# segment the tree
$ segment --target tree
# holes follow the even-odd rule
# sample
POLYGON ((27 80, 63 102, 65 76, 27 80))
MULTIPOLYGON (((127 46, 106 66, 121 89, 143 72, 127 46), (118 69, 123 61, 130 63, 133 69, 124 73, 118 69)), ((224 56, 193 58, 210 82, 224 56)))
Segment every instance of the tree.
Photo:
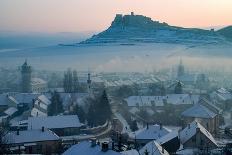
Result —
POLYGON ((137 121, 135 120, 134 119, 131 123, 130 127, 133 132, 137 130, 138 130, 137 121))
POLYGON ((9 147, 10 146, 6 145, 7 141, 6 137, 5 137, 7 133, 8 135, 8 121, 7 123, 3 125, 2 123, 0 126, 0 154, 7 154, 8 151, 9 153, 9 147))
POLYGON ((175 88, 174 92, 176 93, 174 94, 182 94, 183 90, 182 89, 182 83, 180 81, 176 84, 175 88))
POLYGON ((111 117, 112 113, 110 104, 105 90, 104 89, 103 93, 100 98, 96 108, 99 110, 97 112, 99 116, 99 120, 98 120, 100 124, 106 123, 104 122, 111 119, 111 117))
POLYGON ((74 93, 72 92, 76 93, 78 92, 79 84, 77 73, 77 71, 76 70, 72 71, 70 68, 67 70, 68 71, 64 73, 64 77, 63 82, 64 91, 68 93, 74 93))
POLYGON ((73 85, 73 92, 77 93, 78 91, 79 84, 78 79, 77 72, 75 69, 73 72, 73 83, 72 81, 73 85))
POLYGON ((89 125, 93 126, 100 125, 104 124, 106 121, 111 119, 112 113, 110 104, 105 90, 104 90, 101 96, 99 96, 92 100, 90 104, 87 116, 87 118, 89 125))
POLYGON ((60 94, 56 92, 55 92, 53 93, 52 94, 51 103, 48 107, 48 115, 50 116, 57 115, 61 113, 63 113, 64 110, 63 107, 62 101, 60 97, 60 94))
POLYGON ((70 114, 73 114, 78 115, 80 122, 84 123, 86 119, 86 115, 82 107, 77 104, 76 104, 73 109, 73 112, 70 114))

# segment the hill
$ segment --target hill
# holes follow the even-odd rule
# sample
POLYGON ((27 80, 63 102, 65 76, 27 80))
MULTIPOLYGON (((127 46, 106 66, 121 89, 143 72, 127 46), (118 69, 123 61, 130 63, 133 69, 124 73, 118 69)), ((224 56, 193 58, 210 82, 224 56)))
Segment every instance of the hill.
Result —
POLYGON ((228 27, 223 28, 217 31, 217 33, 218 33, 226 38, 230 40, 232 40, 232 26, 228 26, 228 27))
POLYGON ((124 44, 145 43, 185 43, 183 44, 190 43, 213 44, 223 42, 225 37, 223 37, 213 30, 206 30, 195 28, 185 28, 181 27, 171 26, 166 23, 161 23, 158 21, 154 21, 150 18, 142 15, 136 15, 132 12, 130 15, 125 15, 117 14, 115 18, 108 29, 96 35, 94 35, 90 38, 80 43, 83 44, 91 44, 114 43, 124 44))

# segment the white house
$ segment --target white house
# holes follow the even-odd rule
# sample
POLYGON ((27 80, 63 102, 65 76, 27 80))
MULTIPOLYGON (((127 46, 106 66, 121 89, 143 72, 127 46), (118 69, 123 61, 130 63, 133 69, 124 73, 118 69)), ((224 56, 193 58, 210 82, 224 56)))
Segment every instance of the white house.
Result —
POLYGON ((211 134, 211 133, 206 130, 201 124, 196 121, 194 121, 190 124, 188 124, 186 128, 185 128, 179 133, 180 141, 184 148, 209 148, 217 148, 217 143, 214 138, 211 134))
POLYGON ((44 95, 40 95, 35 101, 33 107, 31 111, 31 116, 34 117, 47 116, 48 111, 48 107, 51 103, 51 101, 44 95))

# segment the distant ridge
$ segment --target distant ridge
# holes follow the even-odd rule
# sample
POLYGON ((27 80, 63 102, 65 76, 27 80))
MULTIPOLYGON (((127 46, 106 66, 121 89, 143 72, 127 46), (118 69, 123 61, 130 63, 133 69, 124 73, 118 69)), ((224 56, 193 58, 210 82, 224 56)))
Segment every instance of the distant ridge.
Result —
POLYGON ((232 41, 232 26, 228 26, 226 27, 221 29, 217 31, 219 34, 232 41))
POLYGON ((154 21, 150 18, 142 15, 135 15, 133 12, 129 15, 117 14, 115 18, 112 22, 109 28, 102 32, 96 35, 94 35, 90 38, 84 41, 80 42, 80 44, 97 44, 116 43, 122 45, 128 45, 126 44, 132 45, 136 43, 172 43, 189 44, 187 43, 194 44, 216 44, 226 42, 226 35, 220 29, 219 33, 213 29, 209 30, 200 29, 196 28, 186 28, 174 26, 171 26, 164 22, 162 24, 158 21, 154 21))

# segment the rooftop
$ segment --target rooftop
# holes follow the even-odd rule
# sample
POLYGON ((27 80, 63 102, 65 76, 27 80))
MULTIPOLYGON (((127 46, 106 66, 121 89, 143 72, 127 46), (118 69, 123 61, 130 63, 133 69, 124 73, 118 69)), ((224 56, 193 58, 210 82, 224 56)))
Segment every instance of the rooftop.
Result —
POLYGON ((48 141, 59 140, 59 137, 53 132, 47 129, 43 130, 45 131, 43 133, 41 129, 35 130, 31 130, 19 131, 19 135, 17 135, 17 131, 13 131, 8 133, 5 137, 8 144, 12 144, 29 143, 43 141, 48 141))
POLYGON ((201 118, 213 118, 218 114, 216 114, 204 106, 200 104, 195 104, 195 105, 184 111, 181 115, 185 117, 201 118))
POLYGON ((146 127, 135 132, 135 135, 134 133, 130 135, 131 138, 135 138, 140 140, 154 140, 158 139, 162 137, 172 131, 170 131, 170 130, 165 127, 161 126, 163 125, 159 125, 155 124, 157 125, 149 125, 146 127))
POLYGON ((56 116, 40 117, 29 117, 28 122, 28 129, 41 129, 43 127, 50 129, 67 128, 72 128, 81 127, 82 125, 79 120, 78 116, 76 115, 64 115, 60 116, 56 116))

